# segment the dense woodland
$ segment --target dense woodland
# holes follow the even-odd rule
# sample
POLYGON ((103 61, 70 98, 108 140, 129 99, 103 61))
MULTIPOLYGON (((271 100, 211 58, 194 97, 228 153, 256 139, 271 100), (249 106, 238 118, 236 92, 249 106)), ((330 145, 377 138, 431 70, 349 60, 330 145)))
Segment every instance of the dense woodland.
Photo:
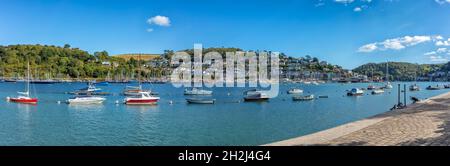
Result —
MULTIPOLYGON (((447 73, 450 69, 450 63, 444 64, 417 64, 402 62, 389 62, 389 66, 388 70, 389 74, 389 80, 406 81, 413 81, 417 79, 415 78, 422 77, 427 77, 431 74, 437 72, 443 72, 447 73)), ((363 65, 354 69, 353 72, 366 75, 370 77, 374 76, 375 77, 386 77, 386 69, 387 63, 369 63, 364 65, 363 65)))
MULTIPOLYGON (((110 77, 117 76, 131 76, 136 74, 136 69, 138 65, 138 61, 134 59, 127 61, 121 58, 111 56, 110 57, 106 51, 96 52, 92 55, 85 51, 75 48, 71 48, 71 46, 66 44, 64 47, 41 45, 20 45, 0 46, 0 76, 5 77, 24 77, 28 62, 30 65, 30 72, 33 78, 43 79, 56 78, 106 78, 109 73, 110 77), (101 62, 108 62, 113 65, 105 65, 101 62)), ((148 73, 143 72, 144 75, 148 73)))

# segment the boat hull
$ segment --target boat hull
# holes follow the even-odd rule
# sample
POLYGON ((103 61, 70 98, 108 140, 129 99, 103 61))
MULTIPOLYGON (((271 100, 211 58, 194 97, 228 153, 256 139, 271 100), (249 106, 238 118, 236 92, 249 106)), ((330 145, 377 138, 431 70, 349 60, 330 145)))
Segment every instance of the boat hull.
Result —
POLYGON ((347 96, 362 96, 365 94, 361 93, 356 93, 358 94, 352 93, 347 93, 347 96))
POLYGON ((32 104, 36 104, 38 101, 38 99, 36 98, 27 99, 15 98, 10 98, 9 100, 12 102, 21 103, 32 104))
POLYGON ((265 101, 268 101, 270 99, 268 98, 256 98, 250 97, 246 97, 245 96, 244 101, 249 102, 265 101))
POLYGON ((201 100, 191 99, 187 99, 187 102, 190 104, 214 104, 215 102, 215 100, 201 100))
POLYGON ((125 103, 125 104, 130 105, 153 105, 158 104, 156 103, 160 100, 158 99, 128 99, 130 100, 126 100, 125 103))

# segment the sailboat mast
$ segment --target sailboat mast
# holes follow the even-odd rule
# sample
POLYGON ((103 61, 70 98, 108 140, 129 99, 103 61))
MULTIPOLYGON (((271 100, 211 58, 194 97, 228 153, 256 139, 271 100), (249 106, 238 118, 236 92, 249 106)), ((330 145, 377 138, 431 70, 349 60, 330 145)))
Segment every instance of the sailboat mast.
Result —
POLYGON ((141 54, 139 54, 138 67, 139 72, 138 73, 138 79, 139 87, 142 88, 141 81, 141 54))
POLYGON ((386 65, 386 80, 388 83, 389 79, 389 69, 388 71, 389 66, 389 62, 387 62, 386 65))
POLYGON ((29 86, 30 88, 30 68, 29 70, 30 66, 28 61, 27 66, 27 89, 26 90, 28 91, 26 91, 28 98, 29 96, 30 90, 29 86))

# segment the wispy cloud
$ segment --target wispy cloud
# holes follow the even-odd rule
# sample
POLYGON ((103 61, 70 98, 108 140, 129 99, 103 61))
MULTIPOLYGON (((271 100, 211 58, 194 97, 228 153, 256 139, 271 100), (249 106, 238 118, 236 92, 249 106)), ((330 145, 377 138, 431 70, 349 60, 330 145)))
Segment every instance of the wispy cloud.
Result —
POLYGON ((438 55, 430 55, 429 58, 430 61, 433 62, 448 62, 449 60, 448 58, 438 55))
POLYGON ((435 0, 436 3, 437 1, 437 3, 442 5, 446 4, 450 4, 450 0, 435 0))
POLYGON ((333 0, 338 3, 349 4, 354 2, 354 0, 333 0))
POLYGON ((448 58, 450 54, 450 50, 447 48, 439 48, 435 51, 433 51, 425 53, 424 55, 428 57, 431 62, 447 62, 449 60, 448 58))
POLYGON ((414 46, 419 44, 428 42, 435 41, 437 36, 406 36, 402 37, 396 38, 386 40, 381 42, 377 42, 364 45, 359 48, 358 52, 366 52, 366 53, 375 51, 380 50, 382 51, 387 50, 400 50, 405 48, 408 47, 414 46))
MULTIPOLYGON (((353 11, 356 12, 362 12, 364 9, 369 7, 369 4, 373 1, 371 0, 330 0, 331 2, 339 4, 344 4, 342 5, 353 7, 353 11)), ((315 6, 317 7, 325 5, 325 1, 327 0, 318 0, 318 1, 315 6)))

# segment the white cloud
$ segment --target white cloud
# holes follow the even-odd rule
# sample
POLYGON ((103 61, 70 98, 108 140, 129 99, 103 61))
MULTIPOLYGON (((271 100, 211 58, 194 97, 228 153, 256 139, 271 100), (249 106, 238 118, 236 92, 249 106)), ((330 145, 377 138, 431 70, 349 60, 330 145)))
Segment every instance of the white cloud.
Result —
POLYGON ((147 23, 150 24, 154 24, 160 26, 165 26, 167 27, 171 25, 170 22, 170 21, 169 17, 157 15, 157 16, 152 17, 147 20, 147 23))
POLYGON ((445 4, 447 4, 445 3, 450 4, 450 0, 436 0, 434 1, 441 5, 445 4))
POLYGON ((450 46, 450 37, 447 41, 441 40, 443 39, 436 41, 435 45, 438 46, 450 46))
POLYGON ((439 48, 435 51, 428 52, 423 55, 428 56, 429 60, 432 62, 446 62, 450 59, 446 58, 450 55, 450 50, 446 48, 439 48))
POLYGON ((388 39, 382 42, 377 42, 365 45, 359 48, 359 52, 372 52, 378 50, 383 50, 381 51, 388 50, 398 50, 405 49, 403 48, 414 46, 423 43, 432 41, 437 37, 435 36, 406 36, 397 38, 389 39, 388 39))
POLYGON ((148 32, 153 32, 153 29, 152 28, 148 28, 147 31, 148 32))
POLYGON ((437 48, 439 49, 435 52, 440 53, 446 53, 447 52, 447 48, 437 48))
POLYGON ((368 44, 363 46, 359 48, 358 52, 371 52, 376 50, 377 49, 378 49, 377 43, 370 43, 372 44, 368 44))
POLYGON ((432 55, 436 55, 438 53, 434 51, 430 51, 432 52, 428 52, 423 55, 429 56, 432 55))
POLYGON ((360 7, 356 7, 355 9, 354 7, 354 12, 361 12, 362 10, 362 8, 360 7))
POLYGON ((430 61, 433 62, 446 62, 450 61, 446 58, 438 55, 433 55, 429 56, 430 61))

